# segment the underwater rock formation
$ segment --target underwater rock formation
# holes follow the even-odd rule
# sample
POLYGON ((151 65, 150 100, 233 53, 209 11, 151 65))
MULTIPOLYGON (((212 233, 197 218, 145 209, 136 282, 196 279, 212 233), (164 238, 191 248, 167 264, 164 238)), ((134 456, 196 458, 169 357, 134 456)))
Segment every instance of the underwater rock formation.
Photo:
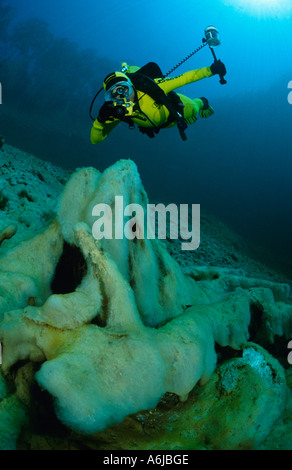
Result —
MULTIPOLYGON (((115 195, 123 196, 125 205, 134 203, 146 208, 148 200, 135 164, 129 160, 121 160, 102 173, 93 168, 80 169, 71 176, 58 201, 55 218, 45 229, 5 250, 0 258, 0 340, 3 345, 1 388, 5 388, 5 381, 15 383, 9 396, 25 407, 29 417, 31 405, 29 386, 25 392, 14 377, 23 376, 23 368, 35 363, 35 371, 28 374, 31 382, 35 382, 53 397, 55 412, 61 422, 77 433, 94 434, 122 421, 128 416, 156 406, 166 393, 172 393, 185 402, 197 383, 210 387, 218 374, 226 394, 236 389, 241 397, 243 380, 238 379, 241 370, 257 361, 257 373, 249 372, 251 382, 255 380, 261 397, 256 406, 251 398, 242 409, 242 416, 255 416, 250 432, 242 433, 235 443, 229 438, 219 440, 213 436, 215 448, 236 448, 239 442, 248 441, 257 446, 267 435, 272 425, 284 409, 286 397, 285 377, 280 364, 255 345, 252 359, 250 338, 263 345, 273 342, 276 335, 290 339, 292 327, 292 307, 289 301, 289 288, 287 284, 247 277, 241 270, 210 267, 193 267, 183 270, 158 239, 135 239, 95 240, 91 230, 95 219, 91 212, 97 203, 109 204, 114 214, 115 195), (238 365, 216 367, 217 357, 215 345, 243 352, 238 365), (267 404, 269 398, 274 405, 272 410, 267 404)), ((0 412, 9 413, 4 392, 0 412)), ((233 436, 237 425, 228 432, 233 436)))

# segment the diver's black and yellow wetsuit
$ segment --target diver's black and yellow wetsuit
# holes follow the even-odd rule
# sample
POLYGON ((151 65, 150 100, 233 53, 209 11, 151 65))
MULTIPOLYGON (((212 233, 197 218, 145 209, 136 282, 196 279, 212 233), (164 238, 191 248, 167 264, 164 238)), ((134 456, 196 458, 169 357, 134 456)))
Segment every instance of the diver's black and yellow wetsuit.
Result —
MULTIPOLYGON (((136 89, 136 102, 139 106, 135 106, 131 116, 131 120, 140 127, 151 128, 155 127, 158 128, 168 123, 169 115, 169 111, 166 106, 158 104, 147 94, 136 89)), ((213 76, 210 66, 204 68, 193 70, 172 78, 158 78, 154 80, 165 93, 166 95, 172 91, 177 89, 185 85, 213 76)), ((197 115, 204 106, 204 102, 200 98, 196 99, 191 99, 183 94, 177 94, 184 106, 183 111, 183 115, 188 124, 193 124, 197 119, 197 115)), ((104 140, 121 120, 116 118, 101 123, 97 118, 94 122, 91 131, 91 141, 94 145, 104 140)), ((130 67, 130 72, 139 70, 139 67, 130 67)), ((165 127, 172 127, 176 125, 176 122, 171 122, 165 127)))

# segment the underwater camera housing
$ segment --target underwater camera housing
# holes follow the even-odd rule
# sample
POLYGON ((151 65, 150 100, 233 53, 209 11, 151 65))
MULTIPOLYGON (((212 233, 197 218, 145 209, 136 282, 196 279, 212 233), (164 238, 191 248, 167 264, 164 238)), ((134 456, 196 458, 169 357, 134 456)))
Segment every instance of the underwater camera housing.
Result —
POLYGON ((134 103, 132 102, 126 101, 126 99, 125 98, 121 98, 117 100, 112 102, 113 111, 112 112, 112 116, 118 119, 120 119, 124 117, 133 113, 133 109, 134 103))

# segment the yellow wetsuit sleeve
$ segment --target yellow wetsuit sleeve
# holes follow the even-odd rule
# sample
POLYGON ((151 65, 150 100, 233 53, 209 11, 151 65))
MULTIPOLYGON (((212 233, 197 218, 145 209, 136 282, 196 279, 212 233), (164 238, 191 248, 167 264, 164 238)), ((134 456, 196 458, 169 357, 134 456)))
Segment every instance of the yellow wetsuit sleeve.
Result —
POLYGON ((96 119, 93 124, 91 131, 90 139, 92 144, 96 144, 104 140, 120 121, 118 120, 113 121, 115 122, 105 123, 101 123, 96 119))
POLYGON ((171 78, 166 78, 161 80, 157 79, 155 80, 167 95, 171 91, 181 87, 188 84, 198 81, 204 78, 207 78, 213 76, 210 67, 204 67, 204 68, 192 70, 185 73, 179 76, 171 78))

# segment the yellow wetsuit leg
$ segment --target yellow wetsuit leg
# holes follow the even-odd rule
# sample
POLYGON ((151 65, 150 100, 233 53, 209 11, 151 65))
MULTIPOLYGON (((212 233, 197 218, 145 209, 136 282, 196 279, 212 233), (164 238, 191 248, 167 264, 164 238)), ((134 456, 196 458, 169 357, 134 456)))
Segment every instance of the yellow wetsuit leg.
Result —
MULTIPOLYGON (((184 95, 177 93, 184 106, 183 111, 184 117, 186 120, 188 124, 192 124, 197 121, 199 110, 203 108, 204 104, 202 100, 198 98, 194 99, 192 99, 184 95)), ((175 121, 174 123, 172 123, 168 126, 166 127, 172 127, 176 125, 175 121)))
POLYGON ((184 110, 184 117, 189 124, 195 123, 198 118, 198 114, 200 110, 204 105, 203 101, 202 100, 198 98, 196 99, 192 99, 186 96, 178 94, 181 100, 184 105, 183 112, 184 110))

